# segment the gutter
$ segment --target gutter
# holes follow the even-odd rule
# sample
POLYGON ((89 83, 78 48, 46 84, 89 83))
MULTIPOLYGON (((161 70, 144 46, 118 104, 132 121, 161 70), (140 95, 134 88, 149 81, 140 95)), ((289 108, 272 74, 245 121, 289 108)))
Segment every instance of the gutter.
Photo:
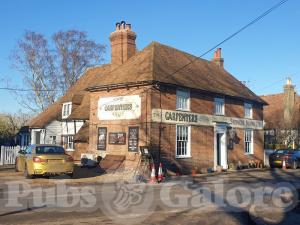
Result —
POLYGON ((177 87, 188 88, 195 91, 209 94, 213 95, 217 94, 229 97, 235 99, 243 101, 250 101, 256 103, 260 105, 268 105, 268 103, 263 100, 261 101, 246 98, 237 96, 234 96, 226 94, 219 92, 211 91, 200 89, 183 86, 180 85, 163 82, 152 80, 146 80, 148 81, 129 82, 125 83, 113 84, 97 86, 90 87, 85 89, 85 91, 93 92, 100 91, 108 91, 116 89, 125 88, 135 87, 151 85, 160 85, 173 87, 177 87))

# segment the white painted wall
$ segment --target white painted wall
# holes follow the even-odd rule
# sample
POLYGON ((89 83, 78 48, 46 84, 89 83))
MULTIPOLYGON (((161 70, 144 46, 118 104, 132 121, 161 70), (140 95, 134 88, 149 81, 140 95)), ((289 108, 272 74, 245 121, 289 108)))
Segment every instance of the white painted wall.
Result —
POLYGON ((62 128, 62 122, 54 120, 46 126, 45 143, 46 144, 52 144, 53 139, 49 137, 53 136, 56 136, 56 144, 58 144, 58 146, 61 142, 62 128))
POLYGON ((40 144, 45 144, 45 129, 31 129, 31 144, 37 144, 36 141, 36 136, 37 132, 40 132, 40 144))
POLYGON ((40 144, 52 144, 53 140, 50 136, 56 136, 56 144, 61 144, 61 136, 64 135, 75 135, 83 125, 85 121, 64 121, 60 122, 60 121, 55 120, 53 121, 47 125, 45 129, 31 129, 31 133, 30 134, 31 140, 30 144, 37 144, 36 141, 36 132, 41 132, 40 139, 40 144))
POLYGON ((62 135, 75 135, 83 125, 85 123, 82 121, 63 121, 62 124, 62 135))

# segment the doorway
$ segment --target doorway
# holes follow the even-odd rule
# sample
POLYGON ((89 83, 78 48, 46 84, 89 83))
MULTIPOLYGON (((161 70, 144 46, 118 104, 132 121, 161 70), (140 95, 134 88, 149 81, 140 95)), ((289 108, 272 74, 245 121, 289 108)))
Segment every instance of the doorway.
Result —
POLYGON ((35 131, 35 144, 40 144, 41 136, 41 131, 35 131))
POLYGON ((226 134, 226 126, 222 125, 219 125, 215 127, 215 164, 215 169, 217 166, 221 166, 224 168, 222 169, 227 169, 227 153, 226 134))

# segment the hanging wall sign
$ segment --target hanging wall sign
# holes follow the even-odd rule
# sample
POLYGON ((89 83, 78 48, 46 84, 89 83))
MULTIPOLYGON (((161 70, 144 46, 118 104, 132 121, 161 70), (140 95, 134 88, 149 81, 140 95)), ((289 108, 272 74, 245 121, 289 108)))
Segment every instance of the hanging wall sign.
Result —
POLYGON ((103 127, 99 127, 98 130, 98 138, 97 149, 100 150, 106 150, 106 144, 107 132, 107 128, 103 127))
POLYGON ((139 127, 129 127, 128 138, 128 151, 133 151, 137 152, 138 150, 139 133, 139 127))
POLYGON ((126 133, 124 132, 111 132, 113 133, 109 133, 109 144, 121 145, 125 145, 126 143, 126 133))
POLYGON ((138 95, 132 95, 130 96, 124 96, 112 97, 100 98, 98 102, 98 116, 99 120, 119 120, 134 119, 138 119, 141 115, 141 97, 138 95))

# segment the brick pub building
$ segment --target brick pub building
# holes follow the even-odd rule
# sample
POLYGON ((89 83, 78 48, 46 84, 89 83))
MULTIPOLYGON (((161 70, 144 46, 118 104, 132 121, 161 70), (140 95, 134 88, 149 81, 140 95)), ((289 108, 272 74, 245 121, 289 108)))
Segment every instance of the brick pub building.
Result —
POLYGON ((110 34, 111 48, 111 57, 110 72, 99 73, 91 86, 86 89, 90 94, 88 136, 88 148, 87 152, 102 156, 113 155, 123 156, 125 160, 125 167, 131 167, 137 164, 140 156, 139 151, 140 146, 148 146, 157 161, 161 160, 166 169, 184 173, 196 168, 203 171, 209 168, 215 169, 218 165, 226 169, 231 165, 246 164, 255 160, 263 161, 263 107, 266 103, 224 69, 220 48, 215 53, 211 62, 159 43, 153 42, 142 50, 137 52, 135 43, 136 35, 131 29, 131 25, 122 22, 116 24, 116 30, 110 34))

